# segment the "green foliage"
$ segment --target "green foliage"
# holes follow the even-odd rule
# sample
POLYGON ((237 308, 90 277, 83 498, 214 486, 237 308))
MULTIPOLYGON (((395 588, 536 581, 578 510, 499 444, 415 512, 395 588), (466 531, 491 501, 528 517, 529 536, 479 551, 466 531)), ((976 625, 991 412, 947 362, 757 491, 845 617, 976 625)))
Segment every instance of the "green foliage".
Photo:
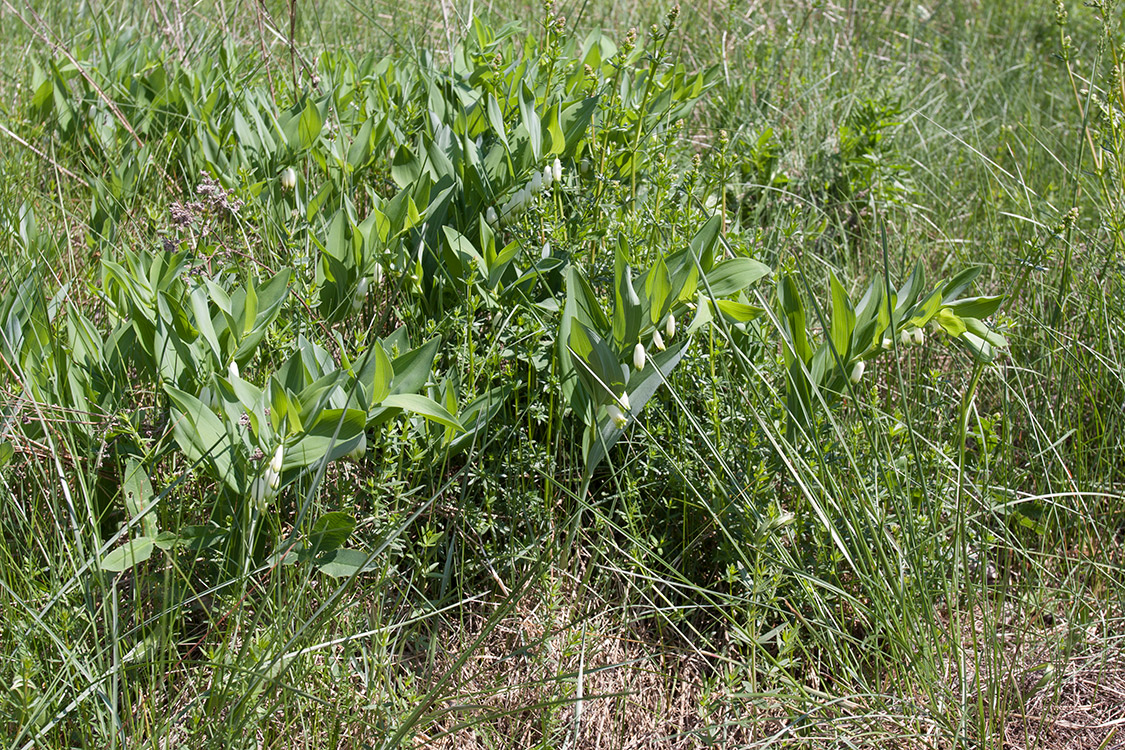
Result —
MULTIPOLYGON (((757 735, 756 716, 812 715, 843 693, 885 707, 921 704, 938 742, 981 742, 995 735, 1007 698, 971 693, 968 635, 1001 599, 1045 619, 1059 582, 1082 579, 1085 589, 1057 613, 1080 637, 1112 596, 1121 597, 1111 563, 1071 558, 1115 545, 1120 480, 1120 23, 1100 4, 1095 68, 1106 76, 1083 76, 1069 40, 1054 76, 1072 88, 1079 119, 1040 121, 1058 110, 1021 76, 1046 76, 1039 60, 993 49, 999 16, 970 19, 958 3, 935 9, 936 20, 858 8, 844 30, 830 8, 747 16, 692 9, 690 33, 677 27, 678 6, 648 32, 574 36, 550 4, 534 32, 468 15, 433 50, 284 42, 267 9, 234 17, 259 30, 260 46, 217 34, 201 13, 186 25, 191 54, 173 23, 164 39, 112 27, 108 14, 58 48, 34 50, 4 126, 25 146, 0 153, 0 479, 5 729, 17 746, 164 745, 173 735, 217 746, 347 744, 345 730, 392 748, 480 730, 479 744, 575 746, 602 698, 597 680, 631 665, 636 644, 676 650, 701 663, 698 716, 664 732, 675 740, 736 747, 757 735), (467 682, 488 669, 551 669, 504 687, 503 709, 488 713, 499 688, 467 682), (622 664, 592 666, 595 630, 622 627, 622 664), (973 69, 944 46, 973 42, 989 78, 977 95, 973 69), (520 711, 533 711, 534 741, 495 729, 520 711), (995 130, 1004 112, 973 109, 1030 90, 1010 105, 1023 122, 995 130), (1050 159, 1037 152, 1053 133, 1078 133, 1050 159), (974 560, 995 560, 1006 587, 974 560)), ((356 23, 336 5, 293 16, 289 36, 356 23)), ((1030 12, 1003 5, 1034 33, 1036 56, 1053 45, 1030 12)))

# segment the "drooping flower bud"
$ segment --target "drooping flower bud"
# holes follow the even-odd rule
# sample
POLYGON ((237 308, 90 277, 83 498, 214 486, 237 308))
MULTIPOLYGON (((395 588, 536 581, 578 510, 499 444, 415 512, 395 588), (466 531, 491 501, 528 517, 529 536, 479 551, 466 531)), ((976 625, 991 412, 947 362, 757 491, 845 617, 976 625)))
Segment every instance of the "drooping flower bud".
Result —
POLYGON ((631 411, 631 407, 627 393, 623 391, 617 398, 617 402, 622 409, 627 412, 631 411))
POLYGON ((269 467, 274 473, 280 475, 283 466, 284 452, 284 448, 283 444, 279 444, 270 462, 269 467))
POLYGON ((849 374, 849 380, 852 385, 857 385, 863 376, 866 365, 864 361, 860 360, 854 364, 849 374))
POLYGON ((923 329, 919 327, 912 330, 912 341, 915 346, 921 346, 924 344, 925 336, 923 329))
POLYGON ((228 369, 228 378, 231 380, 239 379, 240 375, 239 369, 236 361, 232 360, 229 364, 228 369))
POLYGON ((626 425, 628 418, 624 411, 616 404, 611 403, 607 407, 607 413, 614 424, 618 429, 622 429, 626 425))
POLYGON ((282 172, 279 178, 280 184, 283 190, 288 191, 292 190, 296 187, 297 179, 297 172, 291 167, 287 167, 282 172))
POLYGON ((267 476, 263 475, 256 478, 252 484, 250 493, 251 499, 259 510, 264 510, 268 503, 273 499, 274 491, 269 485, 267 476))
POLYGON ((664 351, 666 347, 661 333, 659 329, 654 329, 652 338, 653 346, 659 351, 664 351))
POLYGON ((370 277, 365 276, 358 282, 356 290, 352 300, 352 308, 353 312, 361 309, 366 299, 371 281, 370 277))
POLYGON ((893 347, 893 340, 889 337, 883 337, 881 341, 881 349, 885 351, 890 351, 893 347))
POLYGON ((646 353, 642 344, 638 342, 635 346, 633 352, 633 364, 635 369, 639 371, 644 369, 646 361, 646 353))
POLYGON ((670 340, 674 337, 676 329, 676 323, 674 315, 670 313, 665 324, 665 335, 668 340, 670 340))
POLYGON ((543 190, 543 181, 542 174, 538 171, 534 171, 530 179, 529 188, 532 194, 537 194, 543 190))
POLYGON ((556 157, 553 162, 552 166, 554 181, 560 181, 562 177, 562 167, 560 159, 556 157))
POLYGON ((553 170, 551 166, 548 166, 543 169, 542 178, 544 188, 549 188, 554 180, 553 170))
POLYGON ((913 344, 913 337, 911 329, 903 329, 900 333, 900 344, 904 346, 908 346, 913 344))

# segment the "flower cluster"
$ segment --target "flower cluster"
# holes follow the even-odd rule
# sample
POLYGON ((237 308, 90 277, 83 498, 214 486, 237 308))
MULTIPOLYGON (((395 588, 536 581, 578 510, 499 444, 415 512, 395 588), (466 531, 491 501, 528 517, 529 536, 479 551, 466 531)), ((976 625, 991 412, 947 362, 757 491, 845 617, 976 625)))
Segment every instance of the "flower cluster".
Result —
POLYGON ((269 463, 260 476, 255 479, 251 489, 251 495, 255 504, 262 510, 275 497, 280 486, 280 476, 283 465, 284 449, 280 443, 269 463))
POLYGON ((610 403, 607 407, 607 412, 614 424, 619 429, 624 428, 628 420, 628 414, 631 409, 627 393, 623 392, 616 398, 616 402, 610 403))
POLYGON ((562 178, 562 168, 561 161, 556 157, 551 164, 544 167, 542 171, 533 172, 530 180, 500 207, 499 213, 493 206, 488 208, 485 215, 485 219, 489 224, 494 225, 498 222, 503 223, 511 220, 523 213, 534 197, 562 178))

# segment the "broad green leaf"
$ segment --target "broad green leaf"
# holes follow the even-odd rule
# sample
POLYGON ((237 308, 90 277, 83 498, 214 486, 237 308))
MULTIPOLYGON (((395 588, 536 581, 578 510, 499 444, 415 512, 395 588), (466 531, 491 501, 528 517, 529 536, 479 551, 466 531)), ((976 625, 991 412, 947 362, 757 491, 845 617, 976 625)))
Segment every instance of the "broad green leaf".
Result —
POLYGON ((349 514, 339 511, 333 511, 320 516, 314 524, 308 536, 308 549, 314 554, 332 551, 342 546, 351 535, 356 526, 356 522, 349 514))
POLYGON ((371 137, 374 120, 374 118, 369 118, 361 127, 355 139, 349 148, 347 158, 348 164, 354 169, 358 169, 365 165, 370 159, 371 151, 371 137))
POLYGON ((297 132, 298 136, 298 147, 302 150, 306 150, 312 147, 318 137, 323 127, 323 119, 317 106, 310 100, 307 104, 299 119, 297 132))
POLYGON ((521 82, 519 98, 519 106, 524 127, 528 133, 533 160, 537 163, 540 159, 542 151, 542 131, 540 118, 535 108, 536 98, 525 82, 521 82))
POLYGON ((960 316, 983 319, 993 315, 1005 299, 1005 295, 996 295, 994 296, 984 296, 962 299, 951 302, 946 306, 960 316))
MULTIPOLYGON (((682 345, 657 354, 652 357, 653 366, 633 375, 626 388, 631 406, 630 421, 637 416, 678 364, 691 343, 686 340, 682 345)), ((596 427, 596 438, 588 447, 585 457, 586 461, 584 476, 589 477, 604 458, 607 450, 613 446, 623 433, 623 429, 617 428, 613 421, 606 416, 596 427)))
POLYGON ((942 289, 942 301, 946 303, 950 302, 957 298, 964 290, 968 288, 979 275, 983 269, 983 266, 976 266, 965 269, 944 285, 942 289))
POLYGON ((105 555, 100 562, 100 567, 104 570, 112 572, 122 572, 150 559, 154 546, 154 539, 150 537, 139 537, 130 540, 105 555))
POLYGON ((337 549, 317 556, 312 563, 322 573, 334 578, 349 578, 359 574, 376 570, 375 562, 368 562, 368 555, 362 551, 351 549, 337 549))
POLYGON ((385 350, 382 345, 376 344, 373 348, 374 365, 373 372, 373 379, 370 385, 370 392, 368 408, 384 401, 390 393, 395 374, 393 366, 385 350))
POLYGON ((907 326, 912 327, 923 327, 930 321, 937 312, 941 306, 941 291, 935 291, 929 295, 925 301, 921 303, 912 311, 912 315, 907 322, 907 326))
POLYGON ((366 423, 366 414, 362 411, 354 409, 324 409, 315 419, 301 438, 285 451, 285 468, 305 468, 326 457, 328 461, 335 460, 348 454, 363 443, 366 423))
POLYGON ((588 393, 597 405, 608 403, 624 391, 626 382, 621 364, 609 346, 594 332, 579 321, 574 321, 571 331, 569 342, 572 361, 588 393))
POLYGON ((723 261, 714 266, 705 276, 707 283, 705 291, 709 288, 710 293, 716 298, 729 296, 739 292, 770 273, 769 267, 757 261, 747 258, 732 258, 723 261))
POLYGON ((786 274, 778 280, 777 295, 783 329, 789 344, 781 346, 787 364, 792 364, 795 360, 801 363, 808 363, 812 355, 807 338, 805 311, 796 282, 791 274, 786 274))
POLYGON ((948 335, 955 338, 959 336, 967 330, 964 323, 953 311, 948 308, 942 308, 935 317, 936 321, 948 335))
POLYGON ((124 499, 127 511, 132 519, 141 518, 141 532, 144 537, 155 537, 159 532, 155 519, 154 511, 148 511, 142 518, 141 513, 152 503, 154 493, 147 472, 142 463, 132 458, 127 458, 123 486, 124 499))
POLYGON ((831 341, 836 352, 842 360, 847 361, 851 353, 851 337, 855 326, 856 316, 849 297, 833 272, 830 276, 832 303, 831 341))
POLYGON ((702 268, 706 275, 711 269, 714 263, 714 249, 718 239, 721 226, 721 218, 716 215, 710 218, 691 240, 690 245, 691 253, 702 268))
POLYGON ((765 312, 762 308, 746 303, 733 300, 716 300, 715 305, 722 314, 729 319, 737 323, 744 323, 754 320, 765 312))
POLYGON ((658 255, 657 259, 645 279, 645 294, 649 301, 650 311, 650 320, 653 325, 657 324, 663 319, 666 312, 665 306, 671 294, 671 279, 663 255, 658 255))
POLYGON ((510 151, 509 144, 503 118, 498 101, 492 93, 486 93, 485 96, 487 116, 491 127, 503 144, 506 151, 510 151))
POLYGON ((618 258, 622 260, 617 267, 617 284, 615 288, 615 305, 613 323, 613 329, 614 341, 619 347, 632 346, 637 340, 643 317, 640 300, 633 286, 631 268, 623 263, 623 254, 619 253, 618 258))
POLYGON ((429 398, 418 394, 405 393, 387 396, 382 402, 383 406, 391 408, 400 408, 414 413, 443 425, 451 427, 459 431, 465 430, 459 421, 442 406, 429 398))
POLYGON ((223 482, 234 491, 239 491, 239 481, 232 462, 233 445, 225 427, 217 415, 204 405, 194 396, 166 384, 165 391, 174 405, 171 411, 174 438, 190 462, 199 462, 210 468, 215 478, 223 482))

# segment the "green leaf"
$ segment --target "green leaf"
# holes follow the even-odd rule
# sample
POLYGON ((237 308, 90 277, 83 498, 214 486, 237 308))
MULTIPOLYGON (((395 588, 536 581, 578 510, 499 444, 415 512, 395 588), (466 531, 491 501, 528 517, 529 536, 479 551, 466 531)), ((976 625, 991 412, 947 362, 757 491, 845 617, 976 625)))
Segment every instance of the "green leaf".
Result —
POLYGON ((368 408, 385 400, 390 393, 395 374, 393 366, 385 350, 381 344, 375 344, 373 354, 374 360, 373 379, 370 385, 370 392, 368 408))
POLYGON ((308 549, 314 554, 332 551, 342 546, 351 535, 356 526, 356 522, 349 514, 339 511, 333 511, 320 516, 313 525, 308 537, 308 549))
POLYGON ((351 549, 337 549, 318 556, 313 561, 314 566, 322 573, 334 578, 349 578, 359 574, 376 570, 374 563, 368 561, 368 555, 362 551, 351 549))
POLYGON ((966 289, 967 289, 980 274, 984 266, 975 266, 966 269, 958 274, 945 285, 942 290, 942 301, 948 303, 954 300, 966 289))
POLYGON ((171 411, 174 438, 189 461, 201 463, 210 469, 213 476, 235 491, 239 491, 239 482, 232 459, 233 445, 224 425, 216 415, 194 396, 167 385, 165 391, 174 405, 171 411))
POLYGON ((855 326, 856 316, 849 297, 833 272, 830 276, 830 281, 832 300, 832 309, 831 338, 832 344, 841 359, 846 362, 849 358, 851 353, 851 337, 855 326))
MULTIPOLYGON (((683 345, 652 356, 653 366, 633 375, 626 388, 631 406, 630 420, 640 413, 657 390, 678 364, 691 343, 686 340, 683 345)), ((604 458, 607 450, 613 446, 623 433, 624 429, 618 428, 608 416, 595 427, 597 432, 586 453, 586 464, 583 475, 589 477, 604 458)))
POLYGON ((363 411, 355 409, 326 409, 317 416, 303 436, 291 447, 286 448, 284 465, 286 469, 307 467, 326 457, 329 462, 347 455, 352 451, 363 444, 366 415, 363 411))
POLYGON ((537 162, 541 159, 542 145, 542 131, 540 118, 535 108, 536 99, 534 93, 530 90, 525 82, 521 82, 519 105, 523 124, 528 133, 533 160, 537 162))
POLYGON ((569 157, 575 154, 579 145, 587 133, 591 121, 599 100, 599 96, 591 96, 579 102, 573 102, 565 106, 561 113, 561 126, 565 135, 565 147, 564 154, 569 157))
POLYGON ((623 254, 619 253, 618 257, 620 261, 617 267, 617 278, 618 282, 615 288, 615 305, 613 323, 613 333, 616 344, 620 347, 631 346, 636 343, 642 322, 643 311, 641 307, 640 300, 633 286, 631 268, 623 263, 623 254))
POLYGON ((721 262, 712 268, 705 276, 710 292, 715 298, 730 296, 739 292, 770 273, 769 267, 757 261, 747 258, 732 258, 721 262))
POLYGON ((349 148, 347 159, 349 165, 354 169, 358 169, 365 165, 370 159, 371 153, 371 136, 374 122, 374 118, 369 118, 361 127, 355 139, 349 148))
MULTIPOLYGON (((150 480, 142 463, 132 458, 127 458, 126 463, 123 490, 126 509, 132 519, 137 519, 152 501, 154 494, 150 480)), ((141 531, 143 536, 154 537, 159 533, 153 511, 148 511, 141 520, 141 531)))
POLYGON ((317 106, 310 100, 307 104, 298 121, 297 130, 297 142, 300 150, 306 150, 312 147, 319 135, 323 127, 323 119, 317 106))
POLYGON ((934 291, 913 311, 911 316, 907 322, 907 327, 923 327, 930 321, 937 312, 941 306, 941 291, 934 291))
POLYGON ((100 567, 104 570, 111 572, 122 572, 150 559, 154 546, 154 539, 150 537, 139 537, 129 541, 105 555, 100 562, 100 567))
POLYGON ((765 310, 759 307, 745 303, 732 300, 718 300, 714 303, 721 314, 736 323, 743 323, 751 321, 763 314, 765 310))
POLYGON ((589 395, 597 405, 608 403, 624 391, 626 384, 621 365, 611 348, 594 332, 579 321, 574 321, 569 338, 570 352, 574 366, 589 395))
POLYGON ((1005 299, 1005 295, 996 295, 992 296, 984 296, 962 299, 950 303, 946 306, 962 317, 969 317, 981 319, 989 317, 996 312, 1005 299))
POLYGON ((413 350, 394 359, 392 363, 394 375, 391 388, 391 394, 416 393, 421 389, 429 378, 438 350, 441 341, 440 337, 435 337, 413 350))
POLYGON ((721 227, 721 219, 717 215, 710 218, 691 240, 690 245, 691 253, 698 262, 705 274, 710 271, 714 263, 714 250, 721 227))
POLYGON ((384 407, 395 408, 400 408, 441 424, 455 429, 459 431, 465 431, 459 421, 442 406, 429 398, 418 394, 394 394, 385 398, 382 403, 384 407))
POLYGON ((806 364, 811 358, 812 354, 807 338, 805 311, 796 282, 791 274, 786 274, 778 280, 777 297, 781 315, 781 321, 789 346, 783 344, 782 349, 787 366, 795 360, 806 364))
POLYGON ((486 109, 488 120, 491 127, 505 147, 505 151, 510 151, 510 148, 504 123, 503 116, 496 98, 492 93, 485 93, 486 109))
POLYGON ((665 305, 671 294, 671 279, 663 255, 659 255, 656 261, 645 278, 645 293, 649 301, 650 311, 650 320, 653 325, 658 324, 664 317, 665 311, 665 305))
POLYGON ((948 308, 942 308, 938 313, 935 320, 949 336, 956 338, 967 330, 964 323, 953 311, 948 308))

